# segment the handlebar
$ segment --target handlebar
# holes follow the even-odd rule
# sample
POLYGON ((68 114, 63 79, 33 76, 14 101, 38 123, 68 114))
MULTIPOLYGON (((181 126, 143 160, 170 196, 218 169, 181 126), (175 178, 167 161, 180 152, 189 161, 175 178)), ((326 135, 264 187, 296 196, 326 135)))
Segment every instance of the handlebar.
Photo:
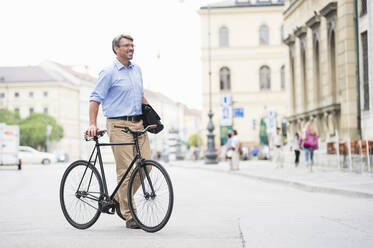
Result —
POLYGON ((108 130, 98 130, 96 134, 96 136, 92 137, 91 137, 86 134, 84 134, 84 139, 87 141, 93 140, 95 137, 99 138, 103 136, 107 131, 108 130))
POLYGON ((140 131, 134 131, 129 128, 130 127, 119 125, 114 125, 114 128, 121 128, 123 132, 127 133, 129 132, 133 134, 135 133, 139 134, 143 134, 144 133, 149 129, 153 129, 157 127, 157 125, 155 124, 151 124, 153 125, 148 125, 147 127, 140 131))

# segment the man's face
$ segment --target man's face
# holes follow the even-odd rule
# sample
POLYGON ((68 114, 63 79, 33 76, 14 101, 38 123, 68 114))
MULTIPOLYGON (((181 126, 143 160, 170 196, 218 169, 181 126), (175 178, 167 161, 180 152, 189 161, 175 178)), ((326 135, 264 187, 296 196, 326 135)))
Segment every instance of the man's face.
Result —
POLYGON ((115 47, 115 50, 117 54, 117 56, 121 57, 121 58, 126 60, 130 60, 133 58, 134 48, 133 42, 131 40, 124 38, 123 38, 120 40, 119 47, 115 47))

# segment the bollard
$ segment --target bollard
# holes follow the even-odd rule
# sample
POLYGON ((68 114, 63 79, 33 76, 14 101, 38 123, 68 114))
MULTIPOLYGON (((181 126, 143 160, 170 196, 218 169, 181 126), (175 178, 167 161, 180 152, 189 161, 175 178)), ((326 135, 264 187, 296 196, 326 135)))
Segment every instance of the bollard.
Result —
POLYGON ((348 150, 349 164, 350 169, 352 172, 352 164, 351 149, 351 142, 349 138, 347 141, 348 142, 347 146, 348 150))
POLYGON ((367 159, 368 163, 367 161, 368 171, 369 175, 371 172, 370 157, 369 151, 370 153, 368 139, 366 139, 366 145, 367 159))
POLYGON ((340 164, 340 160, 339 145, 339 140, 338 131, 336 131, 336 150, 337 156, 338 168, 340 171, 341 167, 340 164))
POLYGON ((361 174, 363 174, 364 170, 364 164, 366 163, 363 163, 363 158, 362 145, 362 141, 360 140, 357 142, 359 143, 360 153, 360 160, 361 170, 361 174))

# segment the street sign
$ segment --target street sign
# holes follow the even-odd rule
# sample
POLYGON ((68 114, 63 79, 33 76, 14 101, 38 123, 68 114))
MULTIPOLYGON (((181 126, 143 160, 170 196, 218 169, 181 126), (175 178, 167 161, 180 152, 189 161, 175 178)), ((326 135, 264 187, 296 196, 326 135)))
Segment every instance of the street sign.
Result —
POLYGON ((276 129, 276 112, 274 111, 268 111, 267 114, 267 122, 268 120, 267 127, 267 132, 270 133, 275 133, 276 129))
POLYGON ((231 126, 232 124, 232 108, 230 107, 222 107, 221 118, 220 125, 223 126, 231 126))
POLYGON ((234 108, 233 111, 234 115, 232 115, 236 118, 243 118, 244 116, 244 109, 242 108, 234 108))
POLYGON ((222 96, 221 99, 221 106, 232 106, 232 97, 230 96, 222 96))

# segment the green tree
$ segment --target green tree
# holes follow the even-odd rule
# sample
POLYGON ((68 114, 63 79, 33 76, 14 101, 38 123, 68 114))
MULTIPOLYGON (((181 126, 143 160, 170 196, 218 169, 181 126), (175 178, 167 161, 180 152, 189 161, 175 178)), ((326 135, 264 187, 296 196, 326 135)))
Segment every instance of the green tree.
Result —
MULTIPOLYGON (((20 132, 20 144, 23 145, 30 146, 35 148, 40 147, 46 147, 46 136, 47 124, 46 122, 47 114, 39 113, 33 113, 25 119, 24 119, 19 122, 20 132)), ((48 125, 52 125, 52 130, 49 136, 49 141, 57 141, 63 138, 64 132, 63 127, 56 122, 55 118, 48 115, 48 125)))
POLYGON ((188 138, 188 146, 190 147, 199 145, 200 147, 202 144, 202 140, 201 136, 199 136, 196 132, 195 134, 191 134, 188 138), (197 144, 197 137, 199 141, 199 144, 197 144))
POLYGON ((11 110, 5 109, 0 109, 0 123, 6 123, 8 125, 13 125, 17 124, 20 120, 20 118, 19 113, 10 111, 11 110))

